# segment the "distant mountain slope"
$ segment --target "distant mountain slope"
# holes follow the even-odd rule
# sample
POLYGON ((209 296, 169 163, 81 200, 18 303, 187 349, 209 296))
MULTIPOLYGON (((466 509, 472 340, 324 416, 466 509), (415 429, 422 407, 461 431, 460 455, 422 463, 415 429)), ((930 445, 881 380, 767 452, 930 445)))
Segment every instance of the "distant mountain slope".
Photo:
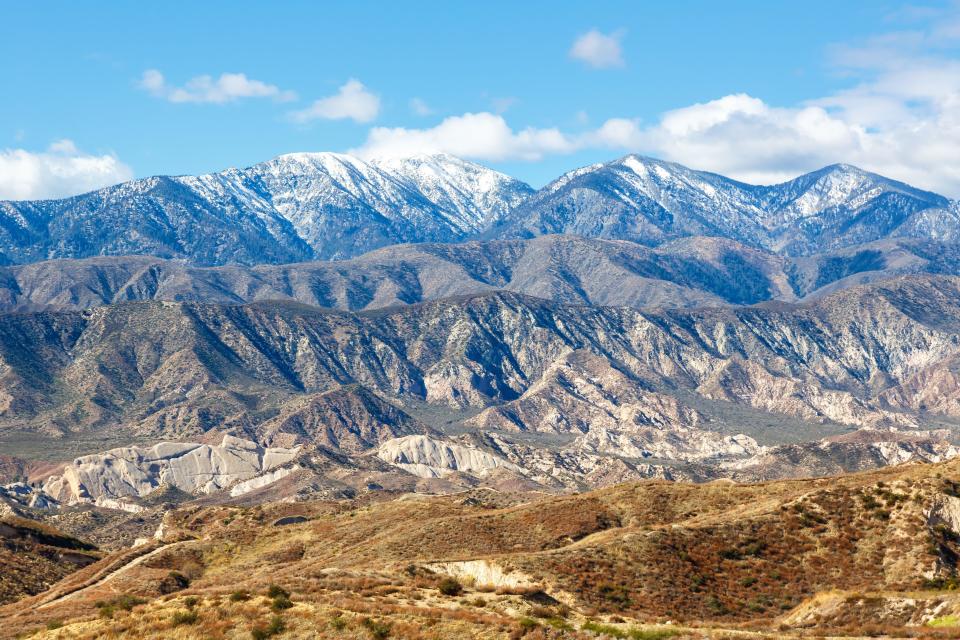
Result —
POLYGON ((551 233, 571 233, 591 237, 626 239, 654 246, 675 238, 696 235, 721 236, 787 255, 807 255, 891 237, 916 237, 941 240, 960 239, 960 209, 948 199, 848 165, 833 165, 776 186, 747 185, 716 174, 692 170, 684 166, 632 154, 614 161, 574 170, 546 186, 512 212, 488 235, 502 237, 526 237, 551 233))
POLYGON ((886 239, 917 239, 949 243, 960 239, 960 205, 945 198, 847 165, 833 165, 776 186, 754 186, 672 163, 634 155, 569 172, 537 192, 522 182, 476 164, 445 155, 369 161, 334 153, 293 153, 242 170, 234 169, 200 176, 158 177, 138 180, 67 199, 46 201, 0 202, 0 263, 24 263, 48 259, 134 254, 183 259, 201 265, 290 263, 310 259, 345 259, 398 243, 457 243, 471 238, 508 239, 558 234, 633 241, 652 247, 690 236, 718 236, 784 256, 806 256, 886 239))
POLYGON ((125 301, 152 300, 240 303, 267 300, 292 300, 312 305, 349 310, 371 309, 503 289, 563 302, 610 306, 673 307, 756 303, 771 300, 793 301, 812 294, 820 295, 862 283, 910 273, 960 274, 960 250, 957 245, 915 240, 885 240, 810 257, 787 258, 720 238, 689 237, 651 248, 631 242, 563 236, 542 236, 530 239, 475 242, 456 244, 430 243, 387 247, 350 260, 309 262, 280 265, 201 267, 149 257, 135 256, 46 261, 0 268, 0 311, 35 310, 49 307, 82 309, 125 301))
POLYGON ((9 262, 30 262, 50 258, 137 254, 186 259, 199 264, 246 264, 290 262, 312 258, 344 258, 382 246, 404 242, 455 241, 485 228, 532 192, 528 185, 483 167, 447 156, 425 156, 375 165, 347 155, 328 153, 288 154, 243 170, 233 169, 200 176, 158 177, 130 182, 64 200, 0 203, 0 251, 9 262))
POLYGON ((811 304, 737 308, 652 311, 565 305, 511 293, 499 292, 360 313, 325 310, 292 303, 233 305, 158 302, 119 304, 92 310, 0 315, 0 429, 62 433, 95 429, 162 437, 192 437, 210 429, 252 432, 279 413, 279 430, 315 439, 317 416, 345 411, 347 423, 371 425, 365 433, 322 436, 332 442, 346 438, 372 446, 383 424, 416 433, 415 424, 368 394, 317 397, 304 406, 287 403, 348 385, 361 385, 428 426, 470 418, 469 429, 566 434, 581 449, 689 459, 733 448, 751 450, 749 440, 730 442, 715 435, 746 433, 764 443, 819 439, 820 424, 915 426, 934 414, 959 415, 960 384, 952 373, 960 353, 960 278, 919 276, 854 288, 811 304), (939 397, 936 407, 924 398, 939 397))

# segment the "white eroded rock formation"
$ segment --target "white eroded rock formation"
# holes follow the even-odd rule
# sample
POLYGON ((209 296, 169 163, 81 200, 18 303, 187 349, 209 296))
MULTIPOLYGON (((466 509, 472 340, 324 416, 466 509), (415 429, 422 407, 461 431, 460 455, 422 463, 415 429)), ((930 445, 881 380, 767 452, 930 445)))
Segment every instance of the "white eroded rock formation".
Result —
POLYGON ((297 455, 299 449, 263 448, 253 442, 226 435, 220 445, 163 442, 148 448, 130 447, 114 449, 103 453, 79 457, 65 467, 61 475, 51 476, 43 485, 44 492, 63 503, 92 502, 106 506, 119 498, 135 498, 148 495, 162 485, 174 487, 188 493, 203 494, 218 491, 239 482, 247 481, 290 461, 297 455))
POLYGON ((476 448, 445 442, 422 435, 414 435, 389 440, 378 448, 377 456, 384 461, 417 476, 425 478, 437 478, 455 472, 462 472, 482 476, 496 469, 503 469, 523 473, 520 468, 502 458, 476 448))

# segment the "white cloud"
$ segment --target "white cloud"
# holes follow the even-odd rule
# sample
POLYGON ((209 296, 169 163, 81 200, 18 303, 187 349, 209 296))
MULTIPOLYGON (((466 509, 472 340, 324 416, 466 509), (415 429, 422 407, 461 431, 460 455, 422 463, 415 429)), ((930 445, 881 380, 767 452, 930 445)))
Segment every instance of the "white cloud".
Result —
POLYGON ((953 197, 960 196, 960 165, 956 160, 960 147, 960 64, 954 53, 960 34, 945 27, 957 23, 957 14, 952 19, 940 15, 927 29, 881 34, 857 46, 836 47, 832 50, 834 70, 860 80, 846 90, 786 107, 774 107, 754 97, 738 94, 664 113, 658 124, 618 138, 622 149, 637 149, 697 167, 756 182, 777 181, 836 162, 845 162, 953 197))
POLYGON ((289 101, 297 98, 293 91, 283 91, 276 86, 257 80, 249 79, 244 73, 223 73, 216 79, 208 75, 203 75, 192 78, 182 88, 168 84, 162 73, 154 68, 144 72, 139 83, 140 88, 157 97, 176 103, 206 103, 221 104, 247 98, 272 98, 278 101, 289 101))
POLYGON ((739 92, 668 111, 650 123, 627 117, 612 118, 593 128, 585 117, 580 119, 581 131, 535 128, 513 129, 501 115, 485 112, 449 117, 433 128, 373 128, 358 152, 367 155, 407 155, 411 153, 443 151, 482 160, 537 160, 549 154, 566 154, 586 149, 607 149, 621 153, 643 153, 754 183, 775 183, 833 163, 844 162, 956 198, 960 196, 960 63, 954 53, 960 42, 960 29, 945 28, 960 22, 940 15, 926 30, 879 35, 858 46, 833 49, 833 70, 856 81, 848 89, 795 104, 773 105, 755 96, 739 92))
POLYGON ((303 110, 293 112, 289 115, 294 122, 304 123, 319 119, 337 120, 344 119, 351 119, 359 123, 369 122, 375 119, 379 113, 380 107, 380 100, 378 96, 372 93, 359 81, 351 78, 347 83, 340 87, 337 94, 317 100, 309 107, 303 110))
POLYGON ((54 142, 45 152, 32 152, 22 149, 10 149, 0 150, 0 199, 15 200, 58 198, 74 195, 131 179, 133 175, 131 169, 112 155, 92 155, 81 153, 72 141, 65 139, 54 142))
POLYGON ((432 115, 434 112, 432 108, 422 99, 418 97, 414 97, 409 102, 410 109, 415 115, 424 116, 432 115))
POLYGON ((671 111, 663 115, 658 124, 646 128, 610 127, 610 121, 600 130, 608 130, 604 140, 611 146, 629 150, 639 148, 649 153, 698 168, 713 171, 752 183, 770 183, 785 180, 807 171, 840 161, 851 162, 863 158, 863 150, 869 145, 864 128, 839 119, 817 105, 792 108, 775 108, 754 97, 744 94, 733 94, 716 100, 671 111))
POLYGON ((583 34, 576 39, 569 52, 570 57, 584 62, 595 68, 608 68, 625 66, 620 42, 625 32, 619 31, 609 34, 604 34, 594 29, 583 34))
POLYGON ((370 130, 365 144, 351 152, 363 157, 403 157, 421 153, 446 153, 469 158, 488 160, 503 160, 510 159, 537 160, 547 155, 575 151, 576 145, 570 138, 556 129, 543 129, 529 128, 519 131, 513 131, 502 116, 486 112, 481 112, 449 117, 433 128, 420 129, 376 127, 370 130))

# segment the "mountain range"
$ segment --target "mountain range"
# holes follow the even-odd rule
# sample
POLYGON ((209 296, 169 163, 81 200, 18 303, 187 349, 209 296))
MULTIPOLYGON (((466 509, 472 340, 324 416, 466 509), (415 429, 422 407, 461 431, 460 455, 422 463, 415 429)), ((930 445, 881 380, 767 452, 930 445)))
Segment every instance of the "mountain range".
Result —
POLYGON ((371 161, 332 153, 300 153, 204 176, 152 177, 61 200, 0 203, 0 574, 0 638, 46 626, 48 637, 103 637, 266 637, 307 633, 314 622, 333 637, 677 638, 777 633, 859 633, 866 620, 883 621, 870 635, 959 622, 960 599, 942 593, 960 582, 960 204, 949 199, 842 163, 772 186, 758 186, 636 155, 572 171, 538 190, 500 173, 447 155, 371 161))
POLYGON ((374 161, 333 153, 288 154, 242 170, 235 169, 199 176, 160 176, 129 182, 63 200, 0 202, 0 252, 7 263, 35 262, 47 259, 136 254, 187 260, 197 265, 277 264, 316 259, 344 259, 397 243, 456 242, 472 239, 527 238, 547 234, 570 234, 592 238, 628 240, 651 246, 690 236, 718 236, 782 256, 804 256, 889 238, 917 238, 951 243, 960 237, 960 207, 948 198, 846 165, 834 165, 775 186, 755 186, 670 163, 635 155, 569 172, 539 190, 488 168, 445 155, 374 161))
POLYGON ((960 275, 960 255, 956 244, 917 239, 889 239, 804 257, 781 256, 723 238, 685 237, 653 248, 627 241, 584 238, 570 235, 547 235, 526 239, 394 245, 341 261, 315 261, 275 265, 205 267, 149 256, 127 256, 63 259, 0 267, 0 311, 33 311, 47 308, 80 309, 139 300, 156 300, 231 303, 282 300, 353 311, 409 304, 458 295, 507 290, 562 302, 641 308, 746 305, 769 301, 797 302, 851 286, 907 274, 960 275))
MULTIPOLYGON (((475 475, 503 465, 482 455, 513 465, 520 478, 549 490, 658 474, 676 477, 744 476, 772 477, 797 474, 783 445, 810 443, 868 428, 890 446, 881 458, 896 459, 901 430, 948 429, 960 416, 960 279, 948 276, 912 276, 851 288, 809 303, 746 307, 649 310, 564 304, 510 292, 498 291, 362 312, 346 312, 287 302, 236 304, 136 302, 86 309, 0 314, 0 442, 15 442, 26 433, 47 443, 99 437, 197 442, 230 433, 268 446, 318 448, 335 456, 378 455, 387 462, 425 466, 439 477, 454 471, 475 475), (599 467, 619 467, 603 481, 589 477, 599 467)), ((935 442, 950 437, 943 431, 917 435, 935 442)), ((953 453, 943 448, 923 454, 937 457, 953 453)))

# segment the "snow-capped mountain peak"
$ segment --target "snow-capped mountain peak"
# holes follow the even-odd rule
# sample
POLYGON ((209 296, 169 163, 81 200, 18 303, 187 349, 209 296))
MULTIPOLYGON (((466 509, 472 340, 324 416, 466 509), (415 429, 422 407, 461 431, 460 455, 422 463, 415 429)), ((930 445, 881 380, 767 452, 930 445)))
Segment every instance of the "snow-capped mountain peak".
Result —
MULTIPOLYGON (((561 176, 513 211, 499 228, 500 235, 521 237, 550 233, 574 233, 587 236, 626 239, 653 245, 690 234, 728 237, 750 245, 791 254, 804 254, 887 237, 890 233, 922 234, 931 227, 928 213, 914 220, 914 213, 949 208, 950 200, 845 164, 832 165, 781 184, 768 186, 749 185, 714 173, 693 170, 678 164, 633 154, 606 163, 580 168, 561 176)), ((936 225, 938 239, 948 233, 942 225, 936 225)))
POLYGON ((204 264, 275 262, 352 257, 389 244, 420 242, 455 242, 474 237, 505 238, 557 233, 626 240, 654 245, 689 236, 714 236, 789 255, 806 255, 890 237, 916 237, 943 240, 960 239, 960 206, 942 197, 846 164, 835 164, 777 185, 755 186, 667 161, 633 154, 568 172, 537 192, 522 182, 487 167, 445 154, 412 155, 405 158, 365 159, 346 154, 301 152, 282 155, 251 167, 195 176, 160 176, 129 182, 67 199, 31 202, 0 202, 0 263, 95 255, 148 254, 189 259, 204 264))
POLYGON ((532 194, 533 190, 529 185, 507 175, 477 164, 446 154, 413 155, 406 158, 388 158, 373 160, 373 164, 419 192, 449 215, 450 221, 461 229, 475 231, 485 228, 500 218, 532 194))

